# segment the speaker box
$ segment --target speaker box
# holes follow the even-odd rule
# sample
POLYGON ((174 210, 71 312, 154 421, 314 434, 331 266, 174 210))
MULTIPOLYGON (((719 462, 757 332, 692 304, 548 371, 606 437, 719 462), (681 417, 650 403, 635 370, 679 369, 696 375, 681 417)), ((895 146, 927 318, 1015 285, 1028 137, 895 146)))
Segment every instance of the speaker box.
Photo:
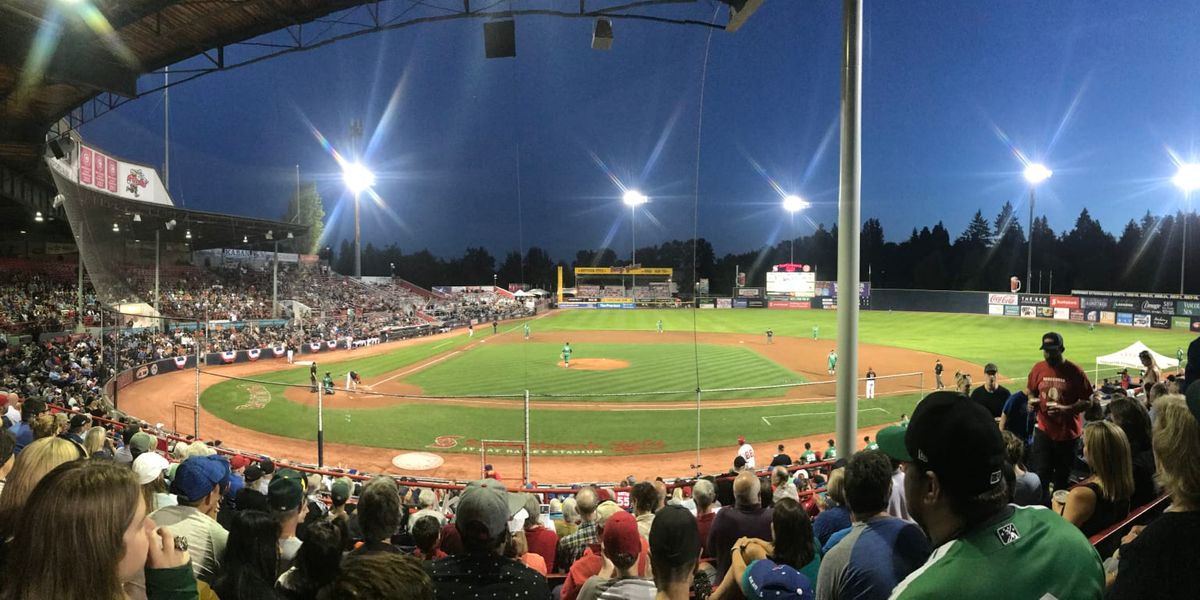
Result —
POLYGON ((59 141, 56 139, 48 142, 48 146, 51 151, 56 159, 62 159, 66 157, 66 153, 59 141))
POLYGON ((595 22, 594 31, 592 42, 592 48, 599 50, 607 50, 611 49, 613 41, 613 37, 612 20, 600 18, 595 22))
POLYGON ((516 57, 515 33, 515 20, 510 20, 484 22, 485 54, 487 58, 516 57))

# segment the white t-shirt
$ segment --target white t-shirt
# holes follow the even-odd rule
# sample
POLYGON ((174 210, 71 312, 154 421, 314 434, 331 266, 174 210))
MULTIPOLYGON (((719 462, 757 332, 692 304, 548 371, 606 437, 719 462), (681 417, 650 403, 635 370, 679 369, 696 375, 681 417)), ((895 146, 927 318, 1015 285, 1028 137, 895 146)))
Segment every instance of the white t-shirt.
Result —
POLYGON ((746 462, 746 468, 754 468, 756 467, 754 450, 751 445, 747 443, 743 443, 738 450, 738 456, 741 456, 746 462))
POLYGON ((915 522, 911 517, 907 509, 906 499, 904 490, 905 484, 905 474, 903 470, 897 470, 892 477, 892 490, 887 511, 889 515, 911 522, 915 522))
POLYGON ((154 512, 150 516, 158 526, 169 528, 174 535, 187 537, 188 551, 192 560, 193 571, 197 578, 210 583, 221 573, 221 558, 224 553, 228 538, 228 532, 214 519, 205 515, 195 508, 190 506, 179 505, 165 507, 154 512))

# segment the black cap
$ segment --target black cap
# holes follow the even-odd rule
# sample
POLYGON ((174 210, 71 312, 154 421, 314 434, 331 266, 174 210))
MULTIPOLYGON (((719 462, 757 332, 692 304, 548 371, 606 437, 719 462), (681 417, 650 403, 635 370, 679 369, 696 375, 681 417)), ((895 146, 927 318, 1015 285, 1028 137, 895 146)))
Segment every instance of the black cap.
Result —
POLYGON ((985 374, 996 374, 998 371, 998 367, 993 363, 987 363, 984 368, 985 374))
POLYGON ((80 414, 77 414, 72 416, 69 422, 69 426, 71 429, 75 429, 83 427, 89 423, 92 419, 88 416, 80 414))
POLYGON ((878 433, 877 440, 881 450, 896 460, 917 463, 921 468, 935 472, 944 486, 964 496, 976 496, 1002 483, 1006 446, 993 418, 983 406, 956 392, 940 391, 926 396, 915 408, 908 427, 888 427, 878 433))
POLYGON ((1061 335, 1055 332, 1048 332, 1042 336, 1042 343, 1039 349, 1044 350, 1048 348, 1057 348, 1060 350, 1064 349, 1064 343, 1061 335))

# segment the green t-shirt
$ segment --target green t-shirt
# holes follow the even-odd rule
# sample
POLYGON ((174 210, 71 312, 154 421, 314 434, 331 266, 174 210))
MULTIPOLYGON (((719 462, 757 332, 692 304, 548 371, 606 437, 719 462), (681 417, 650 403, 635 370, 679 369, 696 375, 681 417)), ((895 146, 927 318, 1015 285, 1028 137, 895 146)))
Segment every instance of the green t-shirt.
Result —
POLYGON ((823 456, 823 460, 831 460, 837 458, 837 449, 834 447, 828 447, 825 451, 823 456))
POLYGON ((936 549, 925 564, 907 577, 892 591, 891 600, 958 598, 1016 598, 1101 599, 1104 589, 1104 573, 1099 555, 1079 529, 1055 513, 1045 508, 1008 506, 999 517, 936 549))
POLYGON ((802 463, 812 463, 817 461, 817 454, 810 449, 805 451, 801 456, 802 463))
POLYGON ((562 353, 562 354, 565 360, 566 359, 570 357, 572 353, 572 349, 568 346, 564 346, 562 353))
POLYGON ((828 357, 828 364, 831 369, 836 365, 838 358, 836 354, 830 354, 828 357))
POLYGON ((865 449, 869 451, 878 450, 879 448, 878 444, 874 441, 867 444, 865 449))

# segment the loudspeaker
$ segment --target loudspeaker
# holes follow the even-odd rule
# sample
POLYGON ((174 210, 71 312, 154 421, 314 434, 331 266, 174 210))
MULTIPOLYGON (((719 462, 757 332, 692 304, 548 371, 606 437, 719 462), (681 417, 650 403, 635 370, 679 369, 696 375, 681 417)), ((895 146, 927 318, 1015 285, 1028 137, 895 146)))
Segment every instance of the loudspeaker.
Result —
POLYGON ((51 151, 56 159, 62 159, 66 157, 66 153, 62 146, 57 139, 48 142, 48 146, 51 151))
POLYGON ((599 18, 595 23, 592 44, 592 49, 603 50, 608 50, 612 48, 613 39, 612 20, 605 18, 599 18))
POLYGON ((486 58, 516 57, 515 30, 515 20, 511 20, 494 21, 484 23, 485 52, 486 58))

